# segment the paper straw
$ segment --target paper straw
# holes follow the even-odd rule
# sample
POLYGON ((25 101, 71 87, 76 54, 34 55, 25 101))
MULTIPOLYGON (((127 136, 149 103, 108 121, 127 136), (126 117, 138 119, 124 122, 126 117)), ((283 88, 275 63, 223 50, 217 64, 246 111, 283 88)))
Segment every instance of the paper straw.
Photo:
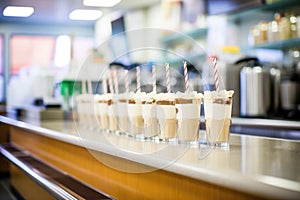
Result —
POLYGON ((136 71, 137 85, 137 92, 140 92, 141 90, 140 85, 141 81, 140 77, 141 79, 140 74, 140 67, 136 67, 136 71))
POLYGON ((156 93, 156 68, 153 64, 152 69, 152 74, 153 88, 153 92, 156 93))
POLYGON ((114 93, 113 84, 111 71, 107 72, 110 73, 108 75, 109 83, 109 87, 110 93, 114 93))
POLYGON ((114 69, 113 72, 113 77, 114 83, 115 93, 118 94, 119 93, 118 82, 118 76, 117 69, 114 69))
POLYGON ((217 60, 216 56, 210 56, 210 58, 212 61, 214 69, 214 75, 215 83, 216 91, 219 92, 219 78, 217 66, 217 60))
POLYGON ((92 84, 91 80, 86 81, 88 82, 88 91, 87 92, 88 94, 92 94, 93 93, 92 88, 92 84))
POLYGON ((82 80, 82 94, 86 94, 86 81, 84 80, 82 80))
POLYGON ((102 84, 103 93, 106 94, 107 94, 107 79, 106 75, 103 75, 102 84))
POLYGON ((166 78, 167 92, 170 93, 171 92, 170 81, 170 76, 169 63, 166 63, 166 78))
POLYGON ((189 90, 189 79, 188 74, 187 63, 188 62, 184 61, 184 71, 185 85, 185 92, 188 92, 189 90))
POLYGON ((128 71, 126 68, 125 73, 125 89, 126 93, 129 93, 129 78, 128 71))

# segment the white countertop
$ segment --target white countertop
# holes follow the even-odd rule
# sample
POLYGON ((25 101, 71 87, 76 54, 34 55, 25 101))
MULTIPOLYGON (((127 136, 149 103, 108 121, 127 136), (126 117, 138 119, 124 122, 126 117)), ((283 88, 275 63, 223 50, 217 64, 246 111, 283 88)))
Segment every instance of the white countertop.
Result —
MULTIPOLYGON (((296 141, 241 135, 231 134, 229 149, 224 149, 204 147, 192 147, 174 144, 159 143, 150 141, 142 141, 122 135, 117 135, 113 133, 108 133, 77 126, 76 122, 54 121, 30 122, 23 122, 0 116, 0 121, 11 125, 30 130, 38 134, 77 145, 85 147, 101 162, 109 166, 118 170, 135 173, 141 173, 161 169, 230 188, 274 199, 299 199, 300 195, 300 141, 296 141), (147 165, 150 167, 133 168, 127 165, 121 166, 105 159, 97 154, 98 151, 147 165)), ((200 132, 201 138, 204 132, 200 132)))

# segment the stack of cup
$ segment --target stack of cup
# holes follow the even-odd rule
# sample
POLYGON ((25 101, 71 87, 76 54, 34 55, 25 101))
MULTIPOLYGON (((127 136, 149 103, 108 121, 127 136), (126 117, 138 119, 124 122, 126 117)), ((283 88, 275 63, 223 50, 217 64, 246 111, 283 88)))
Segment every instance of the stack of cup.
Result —
POLYGON ((171 93, 159 93, 161 94, 157 94, 156 98, 157 120, 158 118, 159 128, 159 139, 163 141, 172 141, 176 139, 177 131, 176 106, 175 108, 175 94, 171 93))
POLYGON ((144 128, 143 129, 144 137, 145 139, 149 139, 153 138, 158 135, 159 129, 158 130, 158 125, 156 109, 156 100, 155 98, 156 94, 155 92, 151 92, 151 93, 146 94, 146 100, 145 98, 142 102, 142 112, 144 128))
POLYGON ((194 92, 186 93, 177 92, 176 95, 176 107, 177 111, 178 131, 177 133, 178 143, 185 143, 189 144, 193 143, 197 144, 197 141, 199 137, 200 112, 201 104, 201 103, 203 96, 201 93, 194 92))
POLYGON ((228 147, 229 143, 229 139, 231 119, 232 103, 232 98, 234 93, 233 89, 229 91, 224 90, 220 91, 204 91, 204 108, 205 116, 206 134, 206 138, 208 145, 224 147, 228 147))

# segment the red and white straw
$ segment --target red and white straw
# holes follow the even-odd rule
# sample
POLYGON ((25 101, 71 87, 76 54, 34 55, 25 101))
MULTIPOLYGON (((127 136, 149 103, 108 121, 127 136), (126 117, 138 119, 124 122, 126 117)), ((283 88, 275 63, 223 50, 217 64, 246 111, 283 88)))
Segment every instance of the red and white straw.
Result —
POLYGON ((188 92, 189 90, 189 79, 188 74, 187 63, 185 60, 183 64, 184 64, 184 72, 185 86, 185 92, 188 92))
POLYGON ((82 81, 82 94, 86 94, 86 81, 84 78, 82 81))
POLYGON ((108 75, 109 83, 109 87, 110 93, 114 93, 113 85, 112 76, 112 75, 111 71, 107 72, 110 73, 108 75))
POLYGON ((102 79, 102 84, 103 94, 107 94, 107 77, 104 75, 102 79))
POLYGON ((152 74, 153 88, 153 92, 156 93, 156 68, 153 64, 152 69, 152 74))
POLYGON ((113 72, 113 77, 114 83, 115 93, 118 94, 119 93, 118 82, 118 73, 117 69, 114 69, 113 72))
POLYGON ((216 56, 210 56, 210 58, 213 64, 214 70, 214 75, 215 83, 216 91, 219 92, 219 77, 217 65, 217 60, 216 56))
POLYGON ((141 77, 140 72, 140 67, 136 67, 136 71, 137 85, 137 92, 140 92, 141 90, 140 86, 141 88, 141 79, 140 75, 141 77))
POLYGON ((89 78, 87 82, 88 82, 88 89, 87 93, 90 94, 92 94, 93 93, 92 88, 92 82, 89 78))
POLYGON ((129 78, 128 71, 126 68, 125 73, 125 89, 126 93, 129 93, 129 78))
POLYGON ((166 78, 167 92, 170 93, 171 92, 170 81, 170 76, 169 63, 166 63, 166 78))

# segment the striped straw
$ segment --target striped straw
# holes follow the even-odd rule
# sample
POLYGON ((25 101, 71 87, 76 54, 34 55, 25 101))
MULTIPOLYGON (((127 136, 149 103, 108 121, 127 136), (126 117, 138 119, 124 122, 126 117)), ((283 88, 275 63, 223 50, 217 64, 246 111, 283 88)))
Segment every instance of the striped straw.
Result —
POLYGON ((93 93, 92 88, 92 83, 90 79, 86 82, 88 82, 88 92, 87 90, 88 94, 92 94, 93 93))
POLYGON ((137 83, 137 92, 140 92, 141 90, 140 85, 141 81, 140 77, 141 79, 140 74, 140 67, 136 67, 136 71, 137 83))
POLYGON ((152 69, 152 74, 153 88, 153 92, 156 93, 156 68, 153 64, 152 69))
POLYGON ((113 84, 112 78, 112 74, 111 71, 108 71, 109 75, 108 73, 109 83, 109 85, 110 93, 114 93, 113 84))
POLYGON ((114 83, 115 93, 118 94, 119 93, 118 82, 118 76, 117 69, 114 69, 113 72, 113 77, 114 83))
POLYGON ((169 63, 164 64, 166 65, 166 78, 167 92, 170 93, 171 92, 170 81, 170 74, 169 67, 169 63))
POLYGON ((184 64, 184 71, 185 85, 185 92, 188 92, 189 90, 189 79, 188 74, 187 63, 185 60, 183 64, 184 64))
POLYGON ((86 81, 84 78, 82 81, 82 94, 86 94, 86 81))
POLYGON ((126 68, 125 73, 125 89, 126 93, 129 93, 129 78, 128 71, 126 68))
POLYGON ((212 61, 214 69, 214 75, 215 83, 216 91, 219 92, 219 78, 217 66, 217 60, 216 56, 210 56, 210 58, 212 61))
POLYGON ((103 93, 106 94, 107 94, 107 78, 105 74, 102 79, 102 85, 103 93))

